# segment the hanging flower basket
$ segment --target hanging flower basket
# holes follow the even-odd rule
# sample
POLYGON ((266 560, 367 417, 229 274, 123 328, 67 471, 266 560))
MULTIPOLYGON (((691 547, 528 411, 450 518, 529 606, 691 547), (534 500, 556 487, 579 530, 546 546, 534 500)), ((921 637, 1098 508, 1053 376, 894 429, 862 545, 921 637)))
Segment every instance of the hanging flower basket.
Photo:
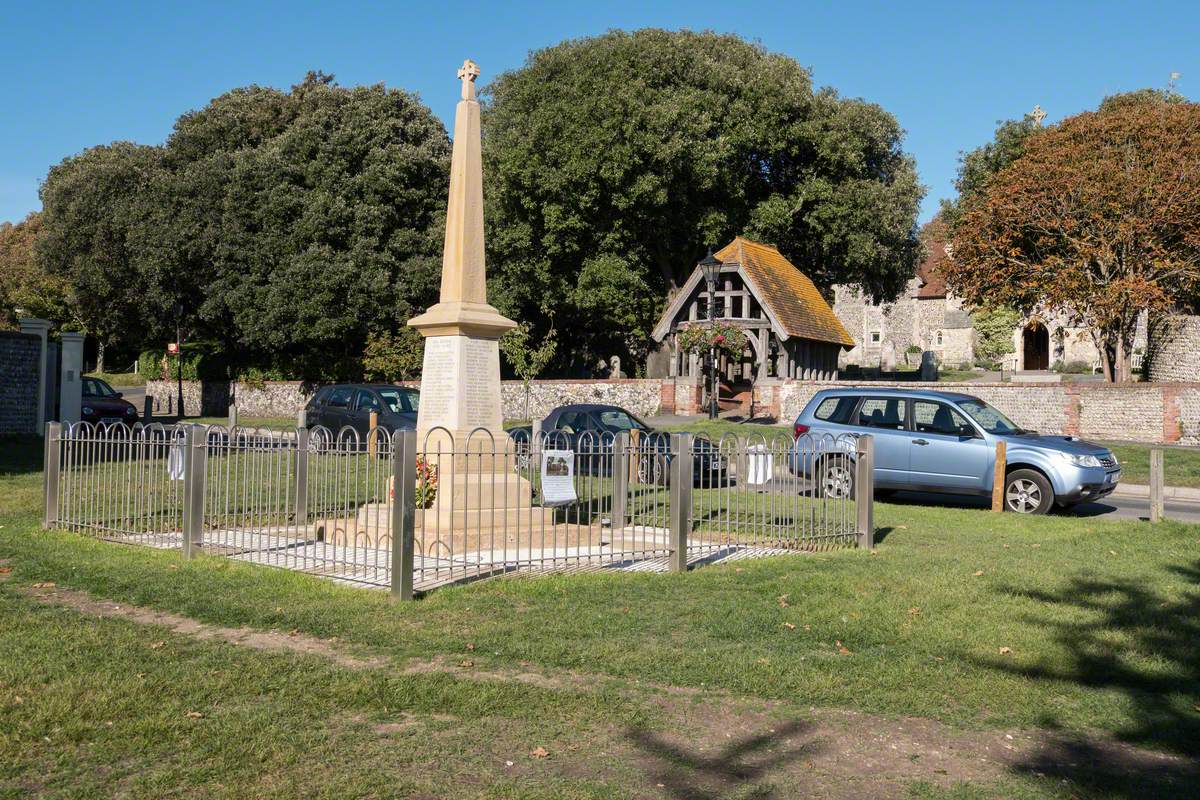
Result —
POLYGON ((746 345, 746 335, 741 329, 733 325, 715 321, 711 323, 691 323, 683 325, 678 332, 679 347, 684 352, 707 352, 714 348, 732 358, 740 357, 746 345))

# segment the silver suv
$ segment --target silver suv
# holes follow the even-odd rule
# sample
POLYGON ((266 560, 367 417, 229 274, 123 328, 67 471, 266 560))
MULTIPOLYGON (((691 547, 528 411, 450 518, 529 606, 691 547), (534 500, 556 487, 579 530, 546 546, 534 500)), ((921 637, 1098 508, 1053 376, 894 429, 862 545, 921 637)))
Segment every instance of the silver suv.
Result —
POLYGON ((1069 436, 1049 436, 1022 429, 996 409, 977 397, 962 393, 857 387, 819 391, 793 423, 796 440, 789 462, 793 472, 815 479, 822 493, 835 496, 853 495, 853 472, 843 459, 821 459, 822 442, 843 450, 854 435, 871 434, 875 442, 874 478, 877 490, 886 493, 903 490, 988 496, 992 491, 998 440, 1006 443, 1004 498, 1006 510, 1042 515, 1056 505, 1064 507, 1105 497, 1116 488, 1121 474, 1120 465, 1110 449, 1069 436))

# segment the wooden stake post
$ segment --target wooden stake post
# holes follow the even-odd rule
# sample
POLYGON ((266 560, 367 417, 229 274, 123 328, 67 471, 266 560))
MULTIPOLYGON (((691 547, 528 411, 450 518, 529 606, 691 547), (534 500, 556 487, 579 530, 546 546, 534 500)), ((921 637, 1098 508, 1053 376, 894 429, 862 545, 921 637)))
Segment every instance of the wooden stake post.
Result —
POLYGON ((1001 513, 1004 509, 1004 494, 1006 471, 1006 442, 998 441, 996 445, 996 455, 992 496, 992 511, 1001 513))

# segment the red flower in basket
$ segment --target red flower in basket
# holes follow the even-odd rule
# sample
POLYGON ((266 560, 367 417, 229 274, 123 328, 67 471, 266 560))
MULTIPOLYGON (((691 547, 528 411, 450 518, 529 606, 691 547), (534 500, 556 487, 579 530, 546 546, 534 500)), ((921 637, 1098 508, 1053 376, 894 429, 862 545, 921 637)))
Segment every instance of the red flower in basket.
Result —
POLYGON ((721 344, 725 342, 725 336, 718 334, 713 340, 715 344, 721 344))

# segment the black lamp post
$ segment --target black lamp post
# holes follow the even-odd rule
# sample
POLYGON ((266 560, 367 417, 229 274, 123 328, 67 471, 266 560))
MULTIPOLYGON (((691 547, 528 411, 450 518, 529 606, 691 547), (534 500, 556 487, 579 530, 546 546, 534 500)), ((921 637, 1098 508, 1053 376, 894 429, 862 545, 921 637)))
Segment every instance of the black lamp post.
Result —
MULTIPOLYGON (((715 319, 716 285, 722 266, 722 262, 715 258, 710 248, 707 255, 699 264, 706 282, 708 293, 707 318, 710 323, 715 319)), ((709 418, 714 420, 717 416, 717 396, 716 357, 715 346, 710 346, 709 358, 710 388, 710 399, 709 418)))

